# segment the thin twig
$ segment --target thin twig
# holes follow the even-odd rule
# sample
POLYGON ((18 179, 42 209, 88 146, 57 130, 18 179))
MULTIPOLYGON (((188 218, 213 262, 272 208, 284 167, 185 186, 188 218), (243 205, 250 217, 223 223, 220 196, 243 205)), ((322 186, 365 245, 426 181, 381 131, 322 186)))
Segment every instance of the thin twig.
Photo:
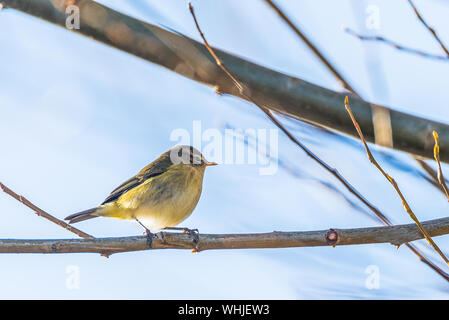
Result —
POLYGON ((13 191, 0 182, 0 187, 2 190, 4 192, 23 204, 34 211, 37 215, 42 217, 56 224, 77 235, 82 238, 89 239, 95 238, 94 237, 72 226, 61 220, 60 220, 41 209, 22 196, 17 194, 13 191))
MULTIPOLYGON (((422 23, 429 31, 440 45, 443 50, 446 54, 446 56, 436 55, 428 53, 414 49, 408 48, 383 37, 377 36, 363 36, 350 29, 346 27, 344 29, 346 32, 362 40, 375 41, 380 41, 390 45, 397 49, 406 51, 425 57, 441 60, 445 60, 449 59, 449 51, 439 37, 434 29, 428 25, 421 15, 412 1, 408 0, 408 1, 414 12, 417 17, 422 23)), ((412 156, 418 163, 435 181, 440 183, 433 183, 431 180, 427 180, 447 195, 447 188, 441 183, 437 173, 428 165, 424 161, 420 159, 415 155, 412 156)))
MULTIPOLYGON (((392 225, 391 221, 381 212, 357 191, 340 175, 336 169, 332 168, 319 158, 312 153, 307 147, 300 142, 273 117, 269 110, 257 103, 250 97, 246 95, 246 99, 252 102, 262 110, 270 119, 274 123, 296 144, 310 157, 318 163, 338 179, 343 185, 372 211, 375 213, 378 218, 388 226, 392 225)), ((217 64, 228 76, 239 90, 243 97, 245 94, 244 87, 232 74, 226 67, 221 60, 215 53, 202 32, 195 15, 194 10, 190 2, 189 3, 189 9, 191 13, 198 31, 202 38, 207 49, 215 59, 217 64)), ((425 263, 449 282, 449 275, 442 270, 425 257, 420 251, 407 242, 406 246, 410 249, 425 263)))
POLYGON ((324 55, 312 42, 291 20, 273 1, 269 0, 264 0, 281 18, 292 30, 296 35, 302 39, 302 40, 316 56, 327 68, 337 79, 345 89, 353 93, 358 95, 349 83, 343 76, 330 62, 324 55))
MULTIPOLYGON (((291 19, 284 13, 282 9, 271 0, 264 0, 280 17, 298 36, 309 48, 316 56, 327 68, 339 81, 343 87, 357 96, 362 97, 349 83, 337 69, 313 43, 305 34, 305 33, 301 31, 299 27, 295 25, 291 19)), ((436 186, 441 190, 438 182, 437 173, 429 166, 425 167, 426 165, 423 160, 418 159, 415 155, 413 157, 423 169, 424 168, 431 178, 436 181, 426 180, 436 186)))
MULTIPOLYGON (((354 90, 347 80, 345 80, 342 74, 338 72, 336 68, 302 31, 293 22, 283 11, 280 7, 270 0, 265 0, 265 1, 295 33, 309 48, 316 56, 338 80, 347 90, 360 97, 360 94, 354 90)), ((447 274, 423 255, 419 250, 410 244, 405 244, 421 261, 425 263, 449 282, 449 275, 447 274)), ((413 158, 417 161, 420 166, 424 168, 431 178, 423 176, 427 181, 442 191, 438 182, 437 173, 423 161, 414 156, 413 158)), ((381 216, 376 212, 374 212, 376 217, 383 223, 390 226, 392 225, 387 216, 383 215, 381 216)), ((375 121, 373 125, 376 125, 375 121)))
POLYGON ((424 178, 436 188, 442 192, 445 193, 440 184, 438 178, 438 174, 437 170, 433 169, 428 163, 423 160, 416 157, 414 157, 420 166, 431 178, 430 178, 425 175, 421 173, 422 177, 424 178))
POLYGON ((444 176, 442 171, 439 154, 439 139, 438 135, 436 131, 433 131, 434 141, 435 139, 434 153, 434 157, 438 165, 438 180, 447 197, 449 202, 449 195, 448 188, 446 184, 444 176))
MULTIPOLYGON (((157 249, 190 249, 197 248, 199 252, 207 250, 228 249, 255 249, 301 247, 332 246, 390 243, 396 246, 423 238, 422 234, 415 223, 402 225, 345 229, 332 229, 312 231, 283 232, 277 231, 266 233, 238 234, 199 234, 197 238, 185 233, 161 232, 152 235, 152 241, 150 246, 147 236, 139 236, 89 239, 56 239, 50 240, 20 239, 0 239, 0 253, 62 253, 89 252, 98 253, 109 252, 116 253, 157 249)), ((426 221, 422 223, 433 237, 449 234, 449 217, 426 221)))
POLYGON ((447 281, 449 282, 449 274, 445 272, 439 267, 436 265, 423 255, 424 254, 415 247, 415 246, 410 243, 406 243, 405 245, 417 256, 419 257, 420 261, 426 264, 427 265, 442 277, 447 281))
POLYGON ((396 182, 390 175, 385 172, 375 159, 370 150, 365 139, 361 130, 349 106, 348 97, 345 97, 345 107, 350 116, 362 142, 364 144, 367 155, 369 160, 382 174, 392 185, 399 196, 401 198, 403 207, 409 215, 419 228, 428 242, 449 266, 449 261, 436 244, 433 240, 428 232, 424 228, 415 215, 399 188, 396 182))
POLYGON ((220 59, 209 44, 199 26, 197 19, 195 15, 193 7, 189 1, 189 9, 191 13, 198 31, 204 42, 207 49, 214 58, 217 64, 226 74, 238 89, 241 95, 261 109, 278 128, 287 135, 287 137, 303 150, 306 154, 329 172, 341 182, 349 192, 353 194, 384 221, 389 223, 388 218, 384 215, 373 205, 360 194, 337 170, 331 167, 317 156, 291 134, 271 113, 270 110, 258 103, 250 96, 246 87, 237 80, 220 59))
POLYGON ((417 8, 412 1, 413 0, 408 0, 408 1, 414 12, 417 17, 425 27, 433 36, 437 42, 438 42, 442 49, 446 54, 449 58, 449 51, 445 45, 439 37, 436 32, 433 28, 429 26, 420 13, 417 8))
POLYGON ((382 42, 387 45, 391 46, 396 49, 402 51, 417 55, 426 58, 438 60, 445 61, 449 60, 448 56, 433 54, 416 49, 410 48, 393 41, 384 37, 380 36, 374 36, 360 35, 355 31, 347 27, 344 27, 344 31, 353 36, 363 41, 371 41, 382 42))
MULTIPOLYGON (((381 41, 387 42, 389 44, 393 45, 395 48, 414 51, 414 53, 423 56, 429 55, 427 53, 412 49, 406 48, 395 43, 382 37, 374 36, 375 37, 366 36, 362 36, 357 33, 349 28, 345 27, 344 30, 348 33, 353 35, 362 40, 381 41)), ((426 172, 433 180, 433 181, 426 178, 427 181, 433 185, 439 190, 445 193, 445 190, 441 188, 437 175, 436 171, 416 155, 411 155, 414 159, 426 172)), ((415 10, 419 18, 421 18, 420 14, 416 10, 416 9, 411 1, 410 3, 415 10)), ((438 60, 439 59, 449 59, 449 57, 439 56, 438 60)), ((422 19, 420 19, 425 24, 423 25, 428 26, 422 19)))
MULTIPOLYGON (((285 129, 272 115, 269 110, 255 102, 250 96, 246 96, 246 98, 260 108, 282 131, 310 157, 320 164, 323 167, 332 174, 352 193, 358 198, 380 218, 386 225, 392 225, 389 219, 375 207, 370 203, 357 191, 333 168, 316 156, 304 145, 300 142, 285 129)), ((206 47, 216 61, 217 65, 226 73, 239 90, 242 95, 246 95, 244 87, 232 74, 226 67, 220 59, 215 53, 211 46, 210 46, 201 29, 196 18, 193 7, 189 1, 189 9, 191 13, 198 31, 203 40, 206 47)), ((423 257, 422 254, 419 256, 423 257)))

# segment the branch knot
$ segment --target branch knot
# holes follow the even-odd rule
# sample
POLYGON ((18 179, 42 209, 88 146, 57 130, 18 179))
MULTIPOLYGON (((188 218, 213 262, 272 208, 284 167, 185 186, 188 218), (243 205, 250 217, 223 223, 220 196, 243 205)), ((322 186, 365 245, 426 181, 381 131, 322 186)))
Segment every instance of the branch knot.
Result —
POLYGON ((329 229, 325 236, 325 237, 327 244, 333 246, 331 247, 335 247, 338 240, 338 235, 337 231, 331 228, 332 229, 329 229))

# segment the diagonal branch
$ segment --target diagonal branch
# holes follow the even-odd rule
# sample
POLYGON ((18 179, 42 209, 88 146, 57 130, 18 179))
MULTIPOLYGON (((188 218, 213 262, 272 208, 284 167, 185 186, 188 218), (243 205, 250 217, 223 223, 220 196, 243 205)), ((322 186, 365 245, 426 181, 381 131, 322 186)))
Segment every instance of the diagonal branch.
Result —
POLYGON ((349 83, 337 69, 330 62, 318 48, 317 46, 312 43, 312 42, 291 20, 272 0, 264 0, 281 18, 293 31, 296 35, 302 39, 302 40, 316 56, 338 80, 345 89, 357 95, 358 95, 349 83))
POLYGON ((299 147, 311 158, 336 178, 344 185, 346 189, 354 195, 379 217, 389 223, 388 218, 384 215, 373 205, 360 194, 336 169, 331 167, 312 152, 302 143, 297 139, 274 117, 266 106, 259 103, 251 96, 249 89, 238 80, 234 76, 229 70, 220 58, 216 54, 214 49, 210 46, 201 29, 196 18, 193 7, 189 1, 189 8, 195 23, 197 29, 204 42, 207 49, 213 57, 218 65, 226 74, 232 82, 238 89, 241 95, 254 104, 267 115, 270 120, 293 142, 299 147))
POLYGON ((406 200, 399 188, 395 180, 388 174, 382 168, 375 159, 370 150, 365 139, 361 130, 352 112, 348 102, 348 96, 345 99, 345 107, 350 116, 351 119, 364 146, 369 160, 393 186, 396 192, 402 200, 402 204, 404 208, 409 215, 419 228, 422 233, 428 242, 449 266, 449 261, 436 244, 433 240, 431 236, 422 225, 419 221, 406 200))
MULTIPOLYGON (((80 10, 80 29, 71 29, 73 31, 167 68, 190 79, 218 88, 223 93, 230 94, 245 99, 208 54, 204 45, 178 33, 171 32, 127 16, 91 0, 79 0, 75 2, 80 10)), ((250 89, 255 99, 271 110, 319 124, 354 136, 353 126, 345 111, 340 107, 345 95, 312 84, 300 79, 268 69, 215 48, 216 53, 232 72, 250 89)), ((389 108, 394 148, 428 158, 433 158, 433 141, 431 129, 440 132, 441 161, 449 163, 449 125, 397 111, 389 108)), ((65 10, 67 5, 73 5, 73 0, 0 0, 6 9, 13 8, 64 27, 66 21, 65 10)), ((372 104, 354 97, 351 108, 359 115, 359 123, 365 134, 367 141, 374 142, 374 130, 372 120, 372 104)))
MULTIPOLYGON (((282 10, 282 9, 271 0, 264 0, 298 36, 327 68, 339 81, 343 87, 360 97, 360 94, 351 87, 348 81, 344 79, 343 75, 339 72, 325 56, 313 43, 293 22, 282 10)), ((445 190, 441 188, 439 183, 438 185, 439 177, 434 170, 422 160, 414 156, 414 158, 422 168, 424 168, 427 173, 432 179, 425 176, 423 176, 427 181, 437 187, 441 191, 445 190)), ((425 263, 447 280, 449 280, 449 278, 447 274, 423 255, 420 251, 410 244, 405 244, 421 261, 425 263)), ((392 224, 388 217, 384 214, 380 215, 376 210, 374 213, 379 220, 386 225, 392 226, 392 224)), ((376 127, 375 118, 374 116, 373 122, 375 129, 375 136, 378 133, 376 127)), ((379 130, 385 128, 385 124, 381 123, 379 130)), ((376 113, 376 107, 373 105, 373 113, 376 113)), ((390 142, 392 140, 390 135, 389 140, 390 142)), ((391 121, 388 116, 388 121, 391 121)), ((391 133, 391 128, 389 124, 390 130, 391 133)))
MULTIPOLYGON (((313 154, 308 148, 291 135, 289 131, 284 128, 272 115, 268 109, 254 101, 251 97, 246 97, 246 99, 252 102, 264 112, 270 119, 275 124, 296 144, 310 157, 332 174, 353 194, 372 211, 373 211, 378 218, 386 225, 391 226, 392 224, 390 220, 347 182, 335 169, 330 167, 324 162, 313 154)), ((217 55, 212 47, 210 46, 201 29, 196 18, 193 8, 189 1, 189 9, 191 13, 198 31, 204 42, 206 47, 216 61, 217 65, 219 65, 234 84, 238 88, 242 95, 246 95, 245 86, 238 81, 226 67, 219 57, 217 55)), ((449 281, 449 275, 442 270, 428 259, 416 248, 412 244, 406 243, 406 246, 426 264, 430 267, 446 280, 449 281)))
POLYGON ((414 12, 417 17, 420 21, 425 27, 433 36, 447 56, 449 57, 449 51, 445 45, 439 37, 436 32, 433 28, 429 26, 420 13, 417 8, 414 4, 412 0, 408 0, 408 1, 414 12))
POLYGON ((17 194, 13 191, 0 182, 0 189, 4 192, 23 204, 34 211, 37 215, 42 217, 54 223, 83 238, 94 238, 94 237, 72 226, 61 220, 60 220, 41 209, 29 201, 29 200, 22 196, 17 194))
MULTIPOLYGON (((352 88, 349 83, 337 69, 300 29, 295 25, 292 21, 282 10, 282 9, 271 0, 264 0, 280 17, 300 38, 309 48, 316 56, 327 68, 339 81, 345 89, 360 97, 362 96, 352 88)), ((422 160, 415 156, 413 156, 414 160, 420 165, 433 180, 431 180, 426 177, 424 177, 428 182, 437 187, 440 191, 445 192, 444 188, 440 186, 437 172, 433 168, 428 165, 422 160)), ((375 130, 375 136, 377 136, 376 122, 376 118, 374 114, 373 115, 373 122, 375 130)), ((385 124, 381 123, 382 127, 379 128, 379 130, 383 130, 385 128, 385 124)), ((375 106, 373 106, 373 113, 376 112, 375 106)), ((391 126, 389 123, 388 127, 391 133, 391 126)), ((388 140, 391 144, 391 135, 388 140)), ((390 123, 390 119, 388 116, 388 120, 390 123)), ((380 120, 386 120, 385 118, 380 120)))

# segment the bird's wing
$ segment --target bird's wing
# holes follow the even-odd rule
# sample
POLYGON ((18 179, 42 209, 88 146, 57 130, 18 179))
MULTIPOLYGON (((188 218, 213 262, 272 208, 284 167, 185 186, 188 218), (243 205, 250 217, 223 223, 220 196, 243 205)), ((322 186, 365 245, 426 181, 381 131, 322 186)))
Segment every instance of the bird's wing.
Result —
POLYGON ((103 201, 102 205, 116 200, 122 195, 132 189, 140 185, 150 178, 160 175, 166 172, 168 168, 172 163, 168 157, 164 153, 162 156, 144 168, 135 176, 129 179, 123 183, 113 190, 107 198, 103 201))
POLYGON ((156 172, 151 174, 143 176, 135 176, 129 179, 123 183, 113 191, 111 193, 104 201, 102 205, 116 200, 117 199, 122 195, 132 189, 138 186, 144 182, 148 179, 155 176, 162 174, 164 172, 156 172))

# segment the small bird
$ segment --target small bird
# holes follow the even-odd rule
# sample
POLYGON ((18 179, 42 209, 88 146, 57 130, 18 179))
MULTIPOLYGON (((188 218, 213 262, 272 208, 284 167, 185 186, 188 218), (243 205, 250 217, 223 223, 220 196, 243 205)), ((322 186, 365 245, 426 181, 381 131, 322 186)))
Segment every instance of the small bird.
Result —
POLYGON ((213 162, 208 162, 196 148, 184 144, 173 148, 162 154, 154 161, 141 170, 137 175, 127 180, 115 189, 111 193, 100 206, 67 216, 64 220, 69 220, 70 224, 98 217, 108 217, 135 220, 150 234, 150 230, 175 229, 191 230, 184 228, 173 228, 191 215, 198 202, 202 191, 203 178, 206 167, 218 164, 213 162))

